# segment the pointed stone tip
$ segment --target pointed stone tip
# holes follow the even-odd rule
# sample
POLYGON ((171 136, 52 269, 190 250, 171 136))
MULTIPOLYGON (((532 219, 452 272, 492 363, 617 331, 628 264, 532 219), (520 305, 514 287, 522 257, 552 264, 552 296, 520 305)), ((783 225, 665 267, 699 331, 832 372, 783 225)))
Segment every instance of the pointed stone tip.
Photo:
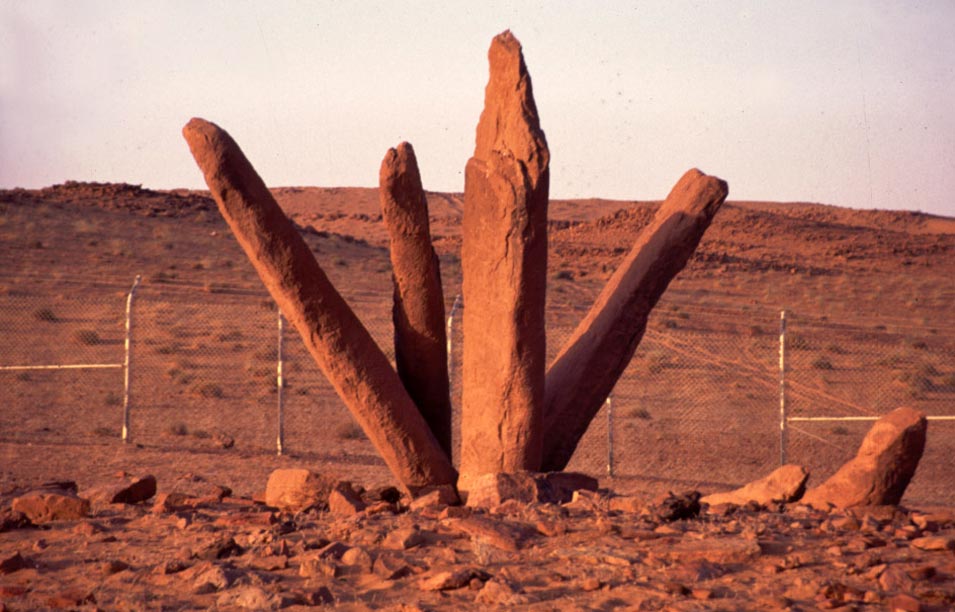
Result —
POLYGON ((511 51, 520 51, 522 47, 519 41, 509 29, 508 29, 495 36, 492 42, 492 48, 495 46, 499 46, 511 51))

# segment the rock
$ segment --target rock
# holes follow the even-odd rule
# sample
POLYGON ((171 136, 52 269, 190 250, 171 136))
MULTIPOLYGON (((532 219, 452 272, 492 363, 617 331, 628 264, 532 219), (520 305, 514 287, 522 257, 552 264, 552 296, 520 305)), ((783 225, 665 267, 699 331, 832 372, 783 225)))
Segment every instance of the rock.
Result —
POLYGON ((75 520, 87 517, 90 512, 90 501, 65 490, 61 492, 39 490, 28 493, 13 500, 12 505, 12 511, 24 514, 32 523, 41 524, 58 520, 75 520))
POLYGON ((19 552, 13 553, 13 555, 0 559, 0 575, 4 575, 12 573, 28 567, 26 560, 21 556, 19 552))
POLYGON ((545 303, 547 264, 547 215, 549 180, 549 153, 533 97, 531 82, 518 40, 508 30, 493 39, 488 53, 490 72, 484 107, 478 126, 474 154, 466 165, 461 254, 464 340, 462 372, 461 475, 457 489, 466 497, 470 479, 483 474, 541 469, 545 357, 545 303))
POLYGON ((425 543, 425 538, 417 528, 401 528, 390 531, 382 543, 382 547, 393 550, 406 550, 425 543))
POLYGON ((393 580, 401 578, 411 573, 411 568, 405 560, 395 555, 386 553, 378 556, 373 565, 373 570, 376 575, 385 580, 393 580))
POLYGON ((692 491, 677 495, 670 493, 656 501, 649 509, 652 516, 659 521, 667 522, 686 519, 693 518, 699 515, 701 508, 700 500, 702 495, 697 491, 692 491))
POLYGON ((329 511, 333 514, 343 516, 353 516, 361 512, 366 508, 366 504, 352 487, 351 483, 346 481, 341 481, 335 484, 328 496, 328 505, 329 511))
POLYGON ((560 350, 546 373, 546 394, 544 402, 544 445, 542 471, 559 471, 565 468, 580 440, 630 361, 644 333, 650 313, 670 282, 685 266, 728 194, 728 187, 724 181, 693 169, 681 177, 647 227, 643 229, 631 250, 602 290, 589 311, 560 350))
POLYGON ((475 598, 476 603, 492 606, 511 606, 526 605, 531 601, 519 586, 507 580, 499 578, 494 578, 485 582, 475 598))
POLYGON ((910 544, 912 547, 927 551, 946 551, 955 550, 955 537, 949 536, 926 536, 911 540, 910 544))
POLYGON ((181 494, 187 497, 202 500, 203 503, 217 503, 232 495, 232 490, 226 486, 211 482, 201 475, 195 474, 186 474, 172 482, 168 491, 181 494))
POLYGON ((222 215, 285 317, 295 326, 312 356, 398 481, 412 491, 428 486, 454 484, 457 476, 449 457, 440 446, 388 359, 352 310, 333 286, 293 224, 286 216, 233 139, 220 127, 195 117, 183 129, 184 136, 222 215))
POLYGON ((92 489, 86 493, 92 502, 103 504, 134 504, 144 502, 153 497, 157 490, 157 482, 155 476, 147 475, 139 478, 125 478, 123 482, 109 483, 104 483, 92 489))
POLYGON ((21 529, 30 528, 36 526, 24 513, 10 509, 5 509, 0 514, 0 533, 21 529))
POLYGON ((330 479, 306 469, 277 469, 270 474, 266 490, 266 504, 284 511, 301 512, 313 507, 322 507, 327 506, 330 493, 334 484, 330 479))
POLYGON ((674 562, 684 564, 696 561, 703 561, 721 566, 728 565, 749 563, 760 557, 762 551, 757 541, 734 538, 717 538, 702 540, 683 540, 671 546, 667 551, 667 556, 674 562))
POLYGON ((421 577, 418 582, 418 588, 425 591, 439 591, 459 589, 469 585, 472 579, 477 578, 481 580, 487 580, 488 574, 480 570, 473 568, 462 568, 453 570, 432 571, 421 577))
POLYGON ((223 433, 215 433, 212 438, 213 443, 219 448, 225 449, 229 449, 234 447, 235 443, 235 439, 231 436, 223 433))
POLYGON ((399 377, 445 453, 451 457, 451 408, 448 373, 447 343, 445 327, 444 299, 438 259, 431 242, 427 202, 413 148, 408 142, 401 142, 397 148, 389 149, 382 162, 379 177, 379 194, 383 219, 389 232, 394 291, 393 313, 395 358, 399 377))
POLYGON ((897 594, 889 599, 886 603, 887 605, 887 609, 891 612, 921 612, 922 609, 921 602, 913 596, 906 594, 897 594))
POLYGON ((334 597, 328 587, 322 586, 314 590, 307 592, 303 597, 305 605, 312 606, 320 606, 328 604, 333 604, 335 601, 334 597))
POLYGON ((329 543, 322 547, 315 553, 318 558, 340 560, 343 556, 351 547, 343 542, 335 541, 329 543))
POLYGON ((261 588, 256 586, 248 586, 224 592, 218 598, 217 603, 220 608, 227 607, 231 607, 248 610, 275 610, 282 607, 282 599, 277 595, 268 593, 261 588))
POLYGON ((495 521, 487 518, 473 516, 471 517, 447 520, 446 525, 451 529, 468 534, 472 540, 485 543, 493 547, 510 552, 518 552, 525 540, 536 531, 529 527, 525 529, 513 524, 495 521))
POLYGON ((344 552, 341 556, 341 561, 343 565, 350 567, 356 568, 366 573, 372 571, 373 560, 369 553, 362 548, 356 546, 344 552))
POLYGON ((467 506, 474 507, 493 508, 511 500, 525 504, 534 502, 560 504, 571 501, 576 490, 597 491, 598 481, 594 478, 581 474, 567 472, 539 473, 523 471, 525 472, 484 474, 471 479, 467 499, 467 506))
POLYGON ((264 571, 273 571, 287 569, 289 561, 288 556, 280 554, 278 555, 270 555, 256 556, 249 560, 250 567, 264 571))
POLYGON ((903 568, 896 565, 888 566, 879 576, 878 581, 879 585, 882 590, 888 592, 908 592, 913 589, 914 583, 903 568))
POLYGON ((412 501, 409 508, 413 511, 419 511, 425 508, 434 508, 459 504, 460 500, 454 488, 449 486, 445 486, 431 489, 416 496, 412 501))
POLYGON ((924 414, 911 408, 903 407, 895 410, 879 419, 867 434, 854 458, 845 464, 824 483, 808 491, 800 503, 823 509, 832 506, 843 508, 862 506, 897 505, 915 472, 925 446, 927 422, 924 414))
POLYGON ((641 499, 634 496, 626 496, 616 495, 609 498, 608 504, 611 511, 631 513, 639 513, 643 511, 645 507, 644 503, 641 499))
MULTIPOLYGON (((396 488, 392 486, 384 486, 371 491, 368 499, 375 500, 396 504, 400 502, 402 496, 400 491, 396 488)), ((422 494, 426 494, 431 489, 424 489, 422 494)))
POLYGON ((191 552, 191 557, 199 559, 212 560, 223 559, 229 557, 242 555, 245 551, 236 542, 234 538, 226 534, 219 534, 209 540, 199 543, 191 552))
POLYGON ((711 494, 702 498, 700 502, 711 505, 727 504, 744 505, 750 502, 754 502, 762 506, 767 506, 774 503, 789 503, 797 500, 805 493, 805 484, 810 474, 801 466, 791 464, 780 467, 764 478, 752 482, 738 489, 728 492, 711 494))

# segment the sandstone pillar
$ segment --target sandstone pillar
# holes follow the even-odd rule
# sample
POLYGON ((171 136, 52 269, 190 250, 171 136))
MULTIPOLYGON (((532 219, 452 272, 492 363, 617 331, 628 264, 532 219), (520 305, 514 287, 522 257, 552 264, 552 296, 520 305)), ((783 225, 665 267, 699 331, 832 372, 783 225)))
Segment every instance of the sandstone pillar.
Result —
POLYGON ((540 126, 530 80, 519 43, 508 30, 493 39, 489 52, 490 76, 485 92, 485 106, 478 124, 475 153, 466 165, 462 247, 464 314, 462 441, 459 489, 466 491, 467 479, 480 474, 540 469, 545 357, 544 317, 547 252, 547 214, 549 175, 549 151, 540 126))
POLYGON ((631 359, 645 331, 648 316, 670 282, 686 264, 728 193, 726 182, 692 169, 681 178, 607 284, 547 372, 544 414, 544 453, 542 470, 559 471, 565 468, 582 436, 631 359))
POLYGON ((444 300, 438 259, 431 242, 427 202, 413 148, 409 143, 404 142, 387 152, 381 164, 379 183, 379 193, 383 218, 390 234, 390 250, 394 283, 393 321, 397 370, 406 390, 417 406, 447 456, 451 457, 451 410, 447 362, 447 342, 445 328, 444 300))
POLYGON ((309 351, 400 483, 413 492, 424 487, 455 483, 456 475, 448 457, 443 451, 408 395, 388 360, 350 308, 333 286, 292 224, 287 218, 238 146, 223 129, 201 119, 192 119, 183 129, 183 133, 223 216, 281 310, 299 331, 309 351))

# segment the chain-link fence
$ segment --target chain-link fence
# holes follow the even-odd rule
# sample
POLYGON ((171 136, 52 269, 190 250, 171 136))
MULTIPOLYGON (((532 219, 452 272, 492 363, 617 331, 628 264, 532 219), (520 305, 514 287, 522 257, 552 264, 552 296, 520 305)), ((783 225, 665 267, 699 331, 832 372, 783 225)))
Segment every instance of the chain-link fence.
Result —
MULTIPOLYGON (((191 286, 152 282, 140 286, 133 306, 130 381, 131 439, 140 444, 188 449, 218 444, 256 453, 276 453, 281 395, 285 450, 331 461, 347 458, 385 467, 311 358, 295 330, 286 326, 281 343, 284 386, 276 385, 280 348, 278 314, 266 292, 259 287, 191 286)), ((658 306, 636 354, 578 447, 569 469, 612 478, 615 488, 640 490, 731 487, 769 473, 780 461, 780 388, 778 312, 764 309, 741 312, 664 301, 658 306)), ((806 419, 824 417, 876 417, 900 405, 911 405, 933 416, 955 416, 955 340, 947 333, 902 323, 847 325, 790 312, 786 344, 787 460, 809 467, 817 484, 852 456, 872 422, 806 419)), ((5 295, 0 300, 3 366, 23 368, 56 365, 98 366, 79 369, 21 369, 0 371, 0 435, 7 441, 102 442, 119 439, 122 423, 126 291, 115 285, 97 293, 76 287, 5 295)), ((931 503, 954 503, 955 422, 932 421, 926 452, 907 499, 931 503)), ((390 295, 345 295, 385 353, 393 360, 390 295)), ((461 322, 463 304, 448 299, 454 438, 459 441, 461 322)), ((552 360, 570 335, 582 312, 559 309, 548 318, 548 357, 552 360)))

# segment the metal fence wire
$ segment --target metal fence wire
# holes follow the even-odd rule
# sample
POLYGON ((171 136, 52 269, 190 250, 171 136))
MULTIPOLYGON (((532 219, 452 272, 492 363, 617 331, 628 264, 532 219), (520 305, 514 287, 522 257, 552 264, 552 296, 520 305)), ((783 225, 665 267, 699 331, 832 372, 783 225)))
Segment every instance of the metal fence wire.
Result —
MULTIPOLYGON (((854 454, 872 422, 852 419, 878 417, 901 405, 911 405, 934 417, 955 417, 955 337, 899 321, 850 325, 789 312, 785 356, 786 421, 780 422, 779 312, 767 309, 740 311, 663 301, 654 312, 638 350, 580 444, 568 468, 610 480, 620 490, 713 489, 735 486, 765 475, 779 464, 780 454, 812 471, 811 484, 821 482, 854 454), (781 424, 788 440, 781 450, 781 424)), ((311 358, 296 331, 286 324, 280 334, 277 308, 262 287, 198 287, 151 281, 138 288, 133 306, 129 404, 132 440, 149 445, 200 448, 211 441, 252 452, 275 453, 283 430, 282 449, 329 459, 362 457, 384 469, 373 448, 311 358)), ((0 297, 0 378, 0 438, 13 443, 56 440, 69 444, 120 438, 123 421, 125 310, 129 289, 114 284, 96 293, 80 287, 11 292, 0 297), (86 365, 78 369, 50 369, 55 365, 86 365)), ((906 499, 921 503, 955 504, 955 421, 931 421, 927 449, 906 499)), ((390 295, 345 295, 388 358, 394 360, 390 295)), ((450 296, 447 303, 454 440, 460 440, 461 301, 450 296)), ((548 357, 551 361, 572 332, 581 312, 564 310, 548 317, 548 357)))

